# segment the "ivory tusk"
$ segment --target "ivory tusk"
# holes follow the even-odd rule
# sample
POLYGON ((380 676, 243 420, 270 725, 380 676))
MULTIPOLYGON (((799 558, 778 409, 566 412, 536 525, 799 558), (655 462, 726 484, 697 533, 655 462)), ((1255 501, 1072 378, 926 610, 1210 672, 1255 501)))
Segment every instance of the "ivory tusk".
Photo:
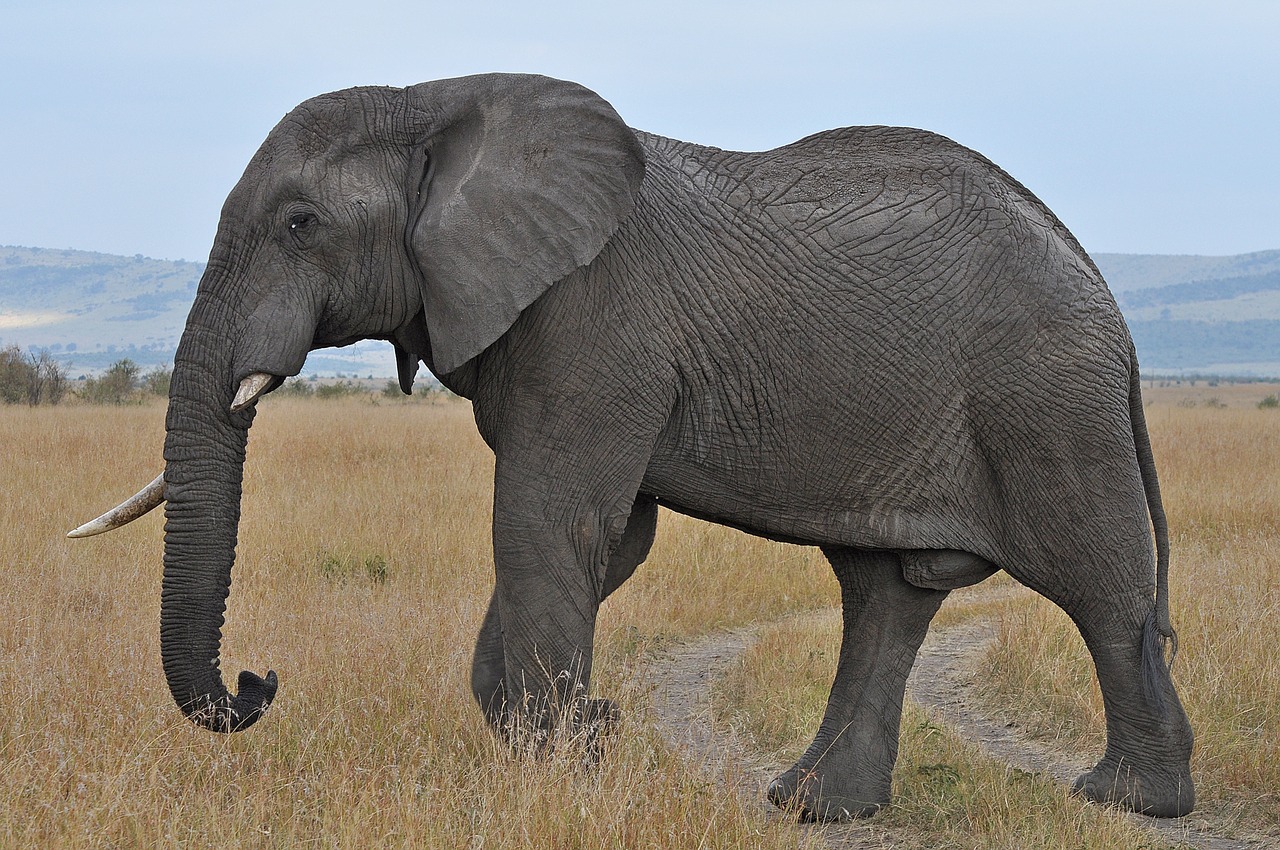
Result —
POLYGON ((265 373, 253 373, 243 379, 230 408, 232 413, 240 412, 254 403, 274 380, 275 376, 265 373))
POLYGON ((88 537, 112 530, 135 520, 164 502, 164 477, 162 473, 135 495, 115 508, 67 533, 67 537, 72 538, 88 537))

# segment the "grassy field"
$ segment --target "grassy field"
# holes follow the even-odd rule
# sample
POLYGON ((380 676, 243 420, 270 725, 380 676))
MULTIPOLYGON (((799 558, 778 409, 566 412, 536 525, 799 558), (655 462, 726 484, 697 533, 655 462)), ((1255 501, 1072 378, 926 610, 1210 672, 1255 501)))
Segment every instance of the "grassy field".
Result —
MULTIPOLYGON (((223 672, 278 670, 282 685, 271 714, 247 733, 224 737, 197 730, 180 717, 164 685, 157 644, 162 518, 159 512, 111 535, 71 542, 63 533, 134 491, 160 470, 164 406, 0 408, 5 488, 0 542, 11 559, 0 585, 0 847, 656 847, 795 847, 813 841, 698 774, 663 744, 646 720, 646 697, 629 672, 654 649, 696 634, 835 604, 837 588, 821 556, 664 513, 653 555, 635 578, 604 606, 597 645, 597 688, 622 702, 628 717, 608 759, 591 771, 569 757, 531 764, 498 747, 473 708, 467 685, 470 647, 492 584, 489 533, 491 456, 475 434, 466 404, 271 400, 265 401, 250 439, 242 529, 223 645, 223 672)), ((1186 403, 1160 388, 1150 415, 1175 535, 1174 602, 1183 645, 1176 672, 1199 736, 1196 768, 1202 799, 1253 819, 1266 806, 1277 777, 1277 620, 1276 490, 1272 468, 1280 411, 1256 411, 1244 394, 1218 393, 1220 407, 1186 403)), ((1024 846, 1078 835, 1062 846, 1108 846, 1098 834, 1139 847, 1122 818, 1070 800, 1055 786, 993 766, 913 709, 906 717, 898 806, 885 818, 933 846, 1024 846)), ((1022 634, 1056 628, 1053 612, 1007 612, 991 699, 1007 701, 1031 680, 1048 698, 1016 712, 1084 746, 1096 737, 1087 663, 1071 655, 1069 639, 1037 645, 1022 634), (1046 655, 1072 675, 1043 676, 1046 655)), ((775 711, 781 698, 798 704, 776 737, 808 735, 816 724, 804 689, 824 699, 834 653, 831 634, 785 637, 774 654, 752 654, 770 702, 729 706, 743 718, 775 711)), ((972 604, 943 614, 957 619, 987 610, 972 604)))
MULTIPOLYGON (((1280 832, 1280 626, 1280 486, 1275 459, 1280 456, 1280 411, 1256 407, 1276 387, 1261 385, 1209 386, 1202 382, 1147 389, 1148 414, 1172 535, 1171 595, 1180 644, 1174 675, 1198 739, 1193 761, 1201 820, 1221 833, 1245 835, 1280 832)), ((1063 789, 986 759, 909 705, 903 721, 902 749, 895 775, 895 807, 881 817, 921 847, 1163 847, 1157 839, 1111 812, 1068 799, 1063 789)), ((1036 735, 1070 750, 1100 756, 1105 738, 1102 705, 1091 663, 1078 632, 1062 612, 1036 595, 1000 593, 1013 582, 999 575, 975 589, 952 595, 934 622, 935 628, 978 615, 997 619, 999 639, 974 676, 993 715, 1013 719, 1036 735)), ((802 752, 822 714, 838 648, 837 621, 799 621, 774 625, 716 690, 720 715, 750 729, 761 746, 786 761, 802 752)))
POLYGON ((820 557, 679 518, 667 522, 644 577, 610 603, 600 629, 598 683, 632 710, 613 756, 593 772, 569 758, 534 764, 512 757, 488 734, 468 692, 470 648, 492 585, 489 527, 492 462, 462 403, 412 404, 268 400, 251 434, 241 535, 223 643, 223 676, 275 668, 281 676, 280 694, 268 718, 246 733, 223 737, 198 730, 179 716, 164 684, 157 644, 163 519, 159 511, 115 533, 82 541, 66 540, 65 531, 132 492, 161 468, 164 407, 0 407, 5 487, 0 545, 11 557, 0 586, 0 847, 159 846, 536 848, 797 846, 794 828, 746 811, 734 794, 687 768, 643 722, 644 695, 626 689, 626 671, 646 649, 671 638, 830 603, 834 585, 820 557))

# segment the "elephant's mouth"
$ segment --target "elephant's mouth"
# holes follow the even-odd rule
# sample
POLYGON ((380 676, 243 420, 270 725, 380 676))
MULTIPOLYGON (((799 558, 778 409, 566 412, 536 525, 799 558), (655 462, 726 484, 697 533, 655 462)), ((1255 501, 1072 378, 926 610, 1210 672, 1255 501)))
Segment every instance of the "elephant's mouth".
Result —
MULTIPOLYGON (((137 493, 109 511, 67 533, 68 538, 79 538, 92 536, 110 531, 132 522, 159 506, 165 501, 164 488, 164 476, 163 472, 137 493)), ((252 406, 264 395, 279 387, 284 381, 283 377, 256 371, 242 380, 230 408, 232 413, 240 412, 252 406)))

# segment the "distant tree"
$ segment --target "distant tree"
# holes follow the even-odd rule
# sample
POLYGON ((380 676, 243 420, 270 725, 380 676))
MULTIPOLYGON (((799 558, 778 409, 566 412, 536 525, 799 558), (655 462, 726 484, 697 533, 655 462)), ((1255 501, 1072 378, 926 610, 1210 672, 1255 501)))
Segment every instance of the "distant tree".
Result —
POLYGON ((90 403, 119 405, 135 401, 140 368, 135 362, 126 358, 113 363, 100 377, 87 379, 79 393, 81 398, 90 403))
POLYGON ((7 404, 26 403, 31 405, 44 404, 57 404, 64 397, 67 386, 66 373, 46 348, 26 355, 14 344, 0 350, 0 401, 7 404))
POLYGON ((55 405, 61 402, 66 393, 68 384, 65 370, 52 355, 48 349, 42 349, 37 352, 29 355, 30 372, 28 380, 27 401, 30 405, 46 404, 55 405))
POLYGON ((27 399, 27 390, 30 380, 31 364, 17 345, 10 345, 0 349, 0 402, 7 404, 21 403, 27 399))
POLYGON ((172 371, 169 367, 156 367, 142 377, 142 387, 147 393, 158 396, 167 397, 169 393, 172 371))

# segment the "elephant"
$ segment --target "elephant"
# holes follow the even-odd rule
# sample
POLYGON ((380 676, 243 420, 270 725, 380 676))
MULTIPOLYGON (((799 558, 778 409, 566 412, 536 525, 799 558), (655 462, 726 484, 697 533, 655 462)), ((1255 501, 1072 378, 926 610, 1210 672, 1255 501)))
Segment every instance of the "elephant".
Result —
POLYGON ((165 503, 160 651, 173 699, 194 722, 219 732, 244 730, 260 718, 276 693, 277 675, 242 672, 233 696, 219 673, 221 631, 236 546, 246 442, 258 399, 301 370, 308 351, 372 338, 392 343, 401 390, 410 393, 420 365, 472 405, 477 430, 495 455, 492 535, 495 584, 475 647, 472 693, 498 734, 571 728, 606 732, 618 712, 606 698, 586 699, 598 607, 647 558, 660 507, 783 542, 821 548, 840 582, 843 634, 830 700, 811 747, 766 790, 770 800, 808 821, 869 816, 889 802, 906 678, 932 618, 948 593, 1002 571, 1060 606, 1078 627, 1095 663, 1106 711, 1106 752, 1073 786, 1085 798, 1156 816, 1181 816, 1193 809, 1192 731, 1170 676, 1169 543, 1131 337, 1100 271, 1071 233, 1036 196, 985 157, 931 131, 883 126, 836 128, 766 152, 735 152, 632 130, 602 97, 577 84, 534 75, 489 74, 397 87, 358 87, 305 100, 272 130, 228 196, 173 366, 162 474, 143 492, 78 533, 93 533, 165 503))

